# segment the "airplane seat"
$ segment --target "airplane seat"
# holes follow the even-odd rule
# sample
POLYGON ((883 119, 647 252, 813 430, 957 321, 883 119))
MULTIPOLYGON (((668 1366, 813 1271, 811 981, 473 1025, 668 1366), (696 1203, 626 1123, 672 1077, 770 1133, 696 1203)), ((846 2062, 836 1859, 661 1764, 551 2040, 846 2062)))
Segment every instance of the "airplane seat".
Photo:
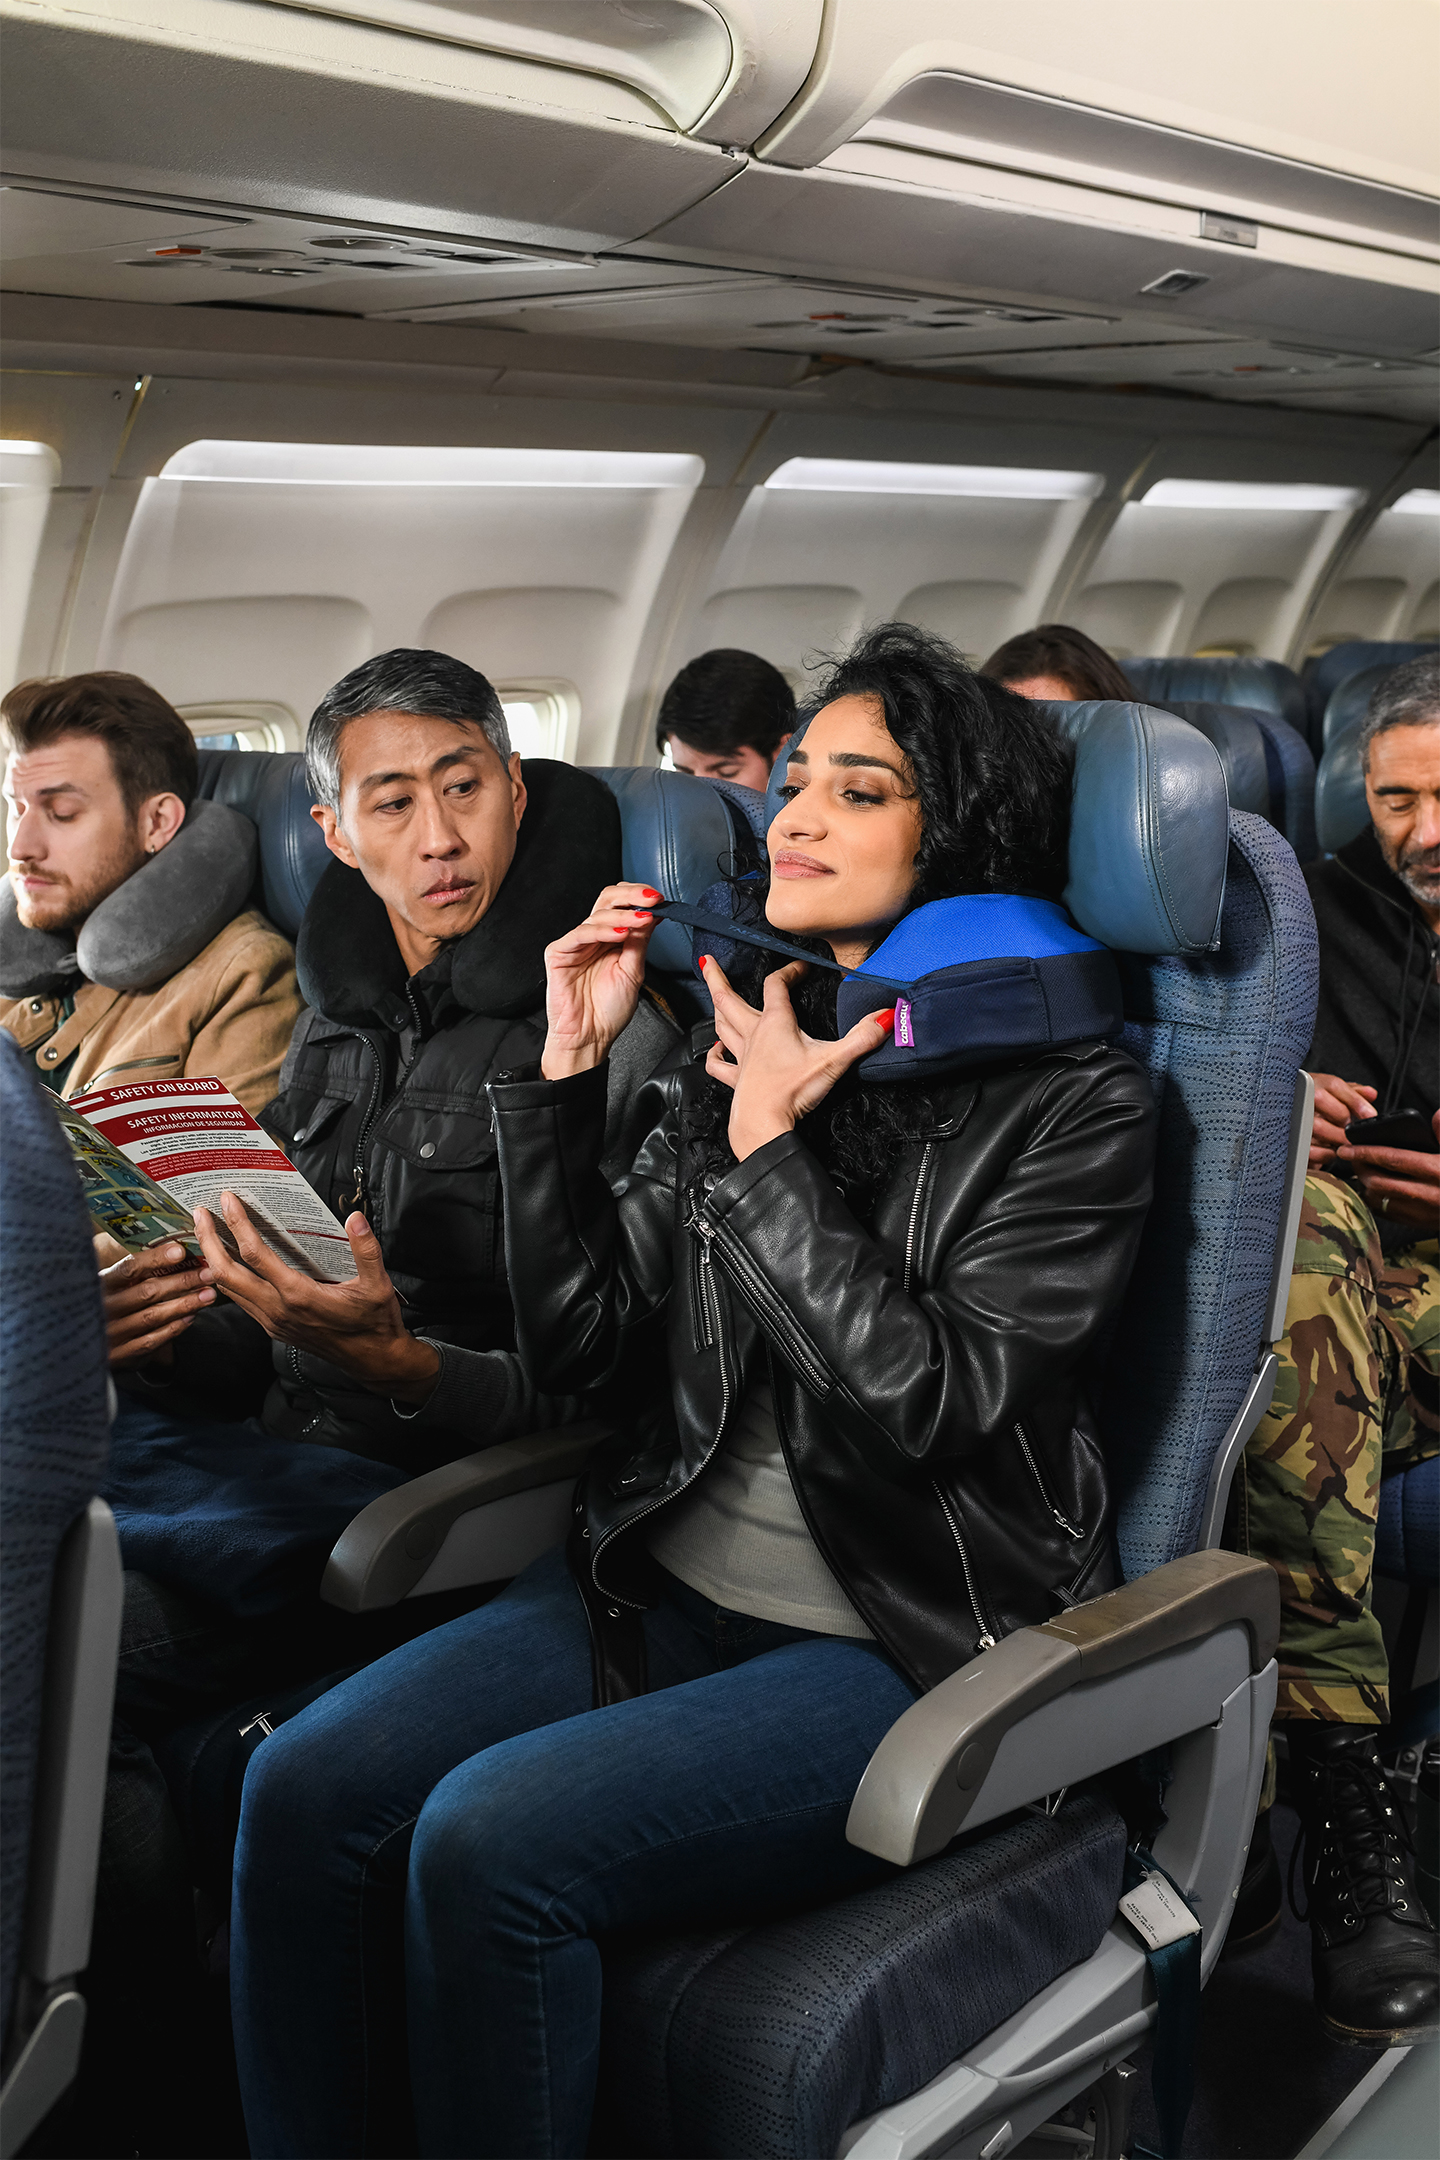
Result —
POLYGON ((1333 854, 1361 835, 1371 823, 1358 741, 1368 696, 1349 715, 1347 725, 1336 730, 1328 740, 1316 775, 1315 810, 1318 851, 1325 855, 1333 854))
POLYGON ((1194 700, 1163 698, 1150 701, 1195 725, 1213 741, 1226 765, 1231 807, 1259 812, 1286 837, 1302 865, 1317 854, 1314 821, 1315 760, 1303 735, 1276 712, 1194 700), (1251 728, 1259 734, 1258 749, 1264 769, 1264 789, 1256 784, 1251 728), (1237 731, 1245 740, 1235 741, 1237 731))
MULTIPOLYGON (((1299 1065, 1313 1028, 1316 958, 1313 920, 1292 850, 1261 818, 1228 809, 1223 766, 1212 744, 1177 717, 1133 704, 1052 707, 1077 744, 1069 906, 1082 926, 1123 954, 1127 1045, 1148 1070, 1162 1109, 1155 1202, 1100 1386, 1126 1586, 1003 1641, 917 1702, 884 1739, 855 1796, 848 1836, 899 1870, 874 1887, 814 1911, 753 1925, 601 1945, 608 1976, 597 2151, 883 2156, 999 2153, 1139 2046, 1156 2014, 1143 1951, 1114 1913, 1126 1830, 1094 1778, 1152 1748, 1171 1746, 1173 1778, 1154 1851, 1200 1914, 1207 1976, 1222 1942, 1255 1816, 1274 1695, 1278 1604, 1272 1570, 1218 1550, 1231 1472, 1272 1391, 1314 1099, 1299 1065)), ((428 1553, 464 1526, 464 1496, 452 1486, 430 1508, 420 1480, 366 1509, 334 1551, 324 1594, 356 1611, 403 1594, 395 1562, 408 1536, 428 1553)), ((484 1454, 461 1466, 475 1520, 490 1512, 484 1454)))
POLYGON ((1395 663, 1380 661, 1356 670, 1334 687, 1325 704, 1321 725, 1322 755, 1337 739, 1356 730, 1363 720, 1374 692, 1392 671, 1395 663))
POLYGON ((1299 680, 1290 668, 1271 659, 1231 657, 1169 656, 1126 659, 1120 663, 1140 698, 1157 700, 1164 706, 1172 698, 1207 701, 1253 710, 1274 712, 1303 735, 1314 750, 1317 745, 1308 728, 1305 697, 1299 680))
POLYGON ((1436 650, 1433 643, 1403 641, 1349 640, 1306 662, 1300 677, 1307 702, 1307 719, 1312 730, 1320 730, 1321 747, 1328 738, 1323 731, 1325 720, 1336 693, 1360 672, 1376 671, 1370 686, 1384 672, 1436 650))
POLYGON ((0 1349, 5 1373, 0 1423, 0 1677, 5 1709, 0 1760, 0 2150, 16 2154, 72 2082, 78 2067, 86 2010, 75 1981, 88 1962, 122 1602, 121 1565, 113 1517, 96 1495, 107 1455, 112 1401, 90 1226, 72 1159, 43 1089, 11 1038, 0 1033, 0 1106, 6 1138, 0 1193, 0 1349))
POLYGON ((250 901, 288 938, 294 940, 310 896, 331 858, 320 830, 309 814, 313 798, 301 752, 200 751, 200 796, 220 801, 247 816, 256 827, 261 848, 257 885, 250 901))

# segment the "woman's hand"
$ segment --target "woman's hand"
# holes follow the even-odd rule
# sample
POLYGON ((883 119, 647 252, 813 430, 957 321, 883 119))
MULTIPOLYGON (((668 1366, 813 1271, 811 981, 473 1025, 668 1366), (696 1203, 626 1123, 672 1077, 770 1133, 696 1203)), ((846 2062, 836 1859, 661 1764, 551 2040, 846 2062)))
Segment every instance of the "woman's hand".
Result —
POLYGON ((733 990, 718 962, 705 956, 701 961, 705 983, 714 1001, 717 1041, 707 1056, 706 1071, 734 1091, 727 1135, 737 1161, 784 1133, 821 1102, 842 1074, 861 1058, 879 1047, 894 1024, 893 1007, 867 1016, 839 1040, 813 1040, 803 1033, 796 1019, 787 987, 804 972, 804 963, 791 963, 765 978, 762 1008, 758 1012, 733 990))
POLYGON ((121 1369, 152 1361, 171 1362, 173 1340, 187 1329, 198 1311, 215 1301, 212 1271, 190 1258, 180 1243, 166 1243, 126 1257, 100 1271, 109 1361, 112 1368, 121 1369))
POLYGON ((222 1211, 242 1260, 230 1258, 206 1209, 193 1210, 197 1233, 213 1280, 272 1338, 311 1352, 354 1375, 366 1386, 395 1399, 420 1403, 429 1395, 440 1370, 439 1352, 409 1333, 372 1229, 362 1214, 352 1213, 344 1225, 358 1271, 354 1280, 339 1284, 319 1283, 284 1263, 261 1239, 240 1199, 226 1192, 221 1199, 222 1211))
POLYGON ((662 898, 653 888, 631 882, 605 887, 584 923, 546 948, 548 1030, 540 1069, 547 1080, 566 1077, 598 1066, 635 1012, 643 979, 646 949, 656 921, 648 905, 662 898))
MULTIPOLYGON (((1355 1180, 1376 1216, 1417 1226, 1422 1235, 1434 1235, 1440 1224, 1440 1154, 1394 1148, 1345 1145, 1337 1149, 1336 1164, 1355 1174, 1355 1180)), ((1432 1119, 1432 1128, 1440 1140, 1440 1111, 1432 1119)))
POLYGON ((1315 1089, 1315 1115, 1308 1162, 1310 1171, 1323 1170, 1330 1166, 1336 1151, 1346 1145, 1345 1124, 1350 1120, 1375 1116, 1376 1088, 1351 1083, 1329 1074, 1313 1074, 1315 1089))

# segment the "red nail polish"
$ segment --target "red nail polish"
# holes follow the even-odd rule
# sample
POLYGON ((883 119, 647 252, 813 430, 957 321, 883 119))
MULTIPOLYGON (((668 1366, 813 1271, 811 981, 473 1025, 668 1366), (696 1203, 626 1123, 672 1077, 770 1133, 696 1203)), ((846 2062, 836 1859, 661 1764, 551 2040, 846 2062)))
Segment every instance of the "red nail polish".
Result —
POLYGON ((895 1008, 888 1008, 875 1012, 871 1017, 887 1030, 893 1028, 895 1017, 895 1008))
POLYGON ((648 887, 642 888, 643 897, 653 900, 658 900, 663 897, 658 890, 648 887))

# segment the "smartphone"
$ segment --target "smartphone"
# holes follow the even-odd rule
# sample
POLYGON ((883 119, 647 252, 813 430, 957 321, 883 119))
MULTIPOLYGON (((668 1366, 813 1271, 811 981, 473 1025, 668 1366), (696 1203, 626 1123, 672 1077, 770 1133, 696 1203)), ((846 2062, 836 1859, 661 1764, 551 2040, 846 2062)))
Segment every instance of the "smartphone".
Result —
POLYGON ((1347 1142, 1353 1146, 1378 1146, 1431 1154, 1440 1153, 1440 1148, 1431 1121, 1414 1108, 1404 1108, 1373 1117, 1348 1120, 1345 1129, 1347 1142))

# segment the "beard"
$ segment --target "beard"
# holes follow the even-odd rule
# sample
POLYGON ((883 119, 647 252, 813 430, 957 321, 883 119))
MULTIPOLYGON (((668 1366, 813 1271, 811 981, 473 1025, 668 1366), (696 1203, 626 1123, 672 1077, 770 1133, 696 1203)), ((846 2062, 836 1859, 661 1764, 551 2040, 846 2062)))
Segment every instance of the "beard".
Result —
POLYGON ((1388 866, 1402 883, 1413 900, 1424 909, 1432 909, 1440 905, 1440 847, 1404 846, 1393 849, 1381 846, 1388 866))
POLYGON ((108 859, 89 866, 82 878, 75 879, 54 870, 40 872, 48 881, 38 892, 26 890, 21 880, 27 874, 37 874, 29 863, 12 861, 9 873, 21 925, 53 934, 77 933, 91 912, 147 860, 143 853, 128 845, 115 851, 108 859))

